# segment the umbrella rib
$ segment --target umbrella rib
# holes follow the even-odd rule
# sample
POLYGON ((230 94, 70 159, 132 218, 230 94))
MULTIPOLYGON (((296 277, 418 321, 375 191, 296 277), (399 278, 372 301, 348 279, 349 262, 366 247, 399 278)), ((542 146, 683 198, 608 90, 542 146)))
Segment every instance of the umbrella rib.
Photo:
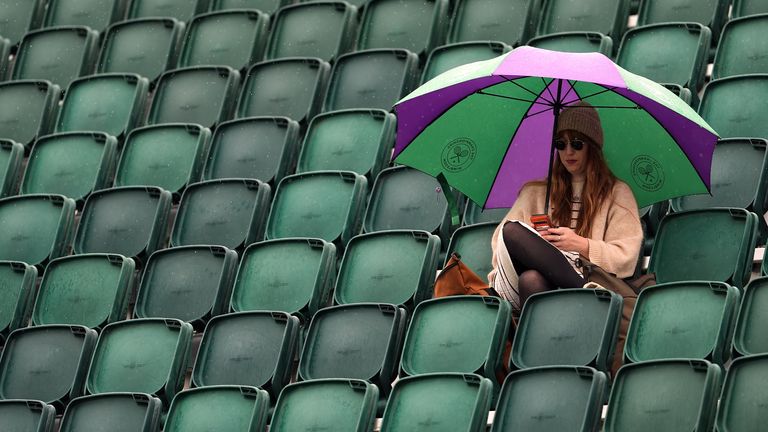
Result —
POLYGON ((550 100, 548 100, 541 95, 542 94, 537 94, 533 91, 525 87, 518 83, 514 80, 512 80, 506 77, 504 77, 506 81, 511 83, 534 96, 537 100, 538 99, 540 98, 551 104, 554 102, 550 100))
POLYGON ((549 106, 549 104, 541 103, 543 102, 534 101, 508 96, 495 94, 491 93, 487 93, 481 90, 480 89, 477 93, 477 94, 497 97, 507 99, 524 102, 532 104, 537 104, 549 106))
POLYGON ((568 96, 573 92, 575 91, 574 88, 574 86, 575 82, 571 80, 567 80, 567 81, 569 84, 569 88, 564 97, 563 96, 563 101, 567 100, 568 96))
POLYGON ((550 102, 554 103, 556 100, 556 98, 552 93, 549 87, 550 83, 547 83, 544 77, 541 77, 541 79, 545 86, 545 88, 547 92, 550 96, 552 100, 550 102))
POLYGON ((527 114, 523 116, 523 120, 527 119, 540 114, 551 111, 554 109, 551 107, 545 109, 531 114, 527 114))

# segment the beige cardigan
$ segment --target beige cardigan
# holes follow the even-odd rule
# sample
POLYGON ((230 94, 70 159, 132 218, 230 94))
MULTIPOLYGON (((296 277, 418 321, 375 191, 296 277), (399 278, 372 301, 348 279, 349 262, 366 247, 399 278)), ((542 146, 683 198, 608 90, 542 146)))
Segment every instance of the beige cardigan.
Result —
MULTIPOLYGON (((597 214, 588 238, 589 246, 589 261, 622 278, 629 277, 634 273, 643 239, 643 234, 636 201, 630 188, 625 182, 617 181, 613 189, 612 197, 604 203, 597 214)), ((531 215, 540 213, 544 205, 546 185, 535 183, 523 187, 515 203, 506 216, 496 229, 492 239, 493 259, 492 264, 493 268, 487 279, 493 283, 497 267, 496 256, 497 238, 500 230, 506 220, 517 220, 530 225, 531 215)))

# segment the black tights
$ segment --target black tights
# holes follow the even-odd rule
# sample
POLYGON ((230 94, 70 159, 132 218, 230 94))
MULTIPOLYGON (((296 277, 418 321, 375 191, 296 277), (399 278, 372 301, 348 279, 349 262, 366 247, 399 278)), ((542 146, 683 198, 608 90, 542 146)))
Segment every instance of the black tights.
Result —
POLYGON ((544 240, 519 223, 507 222, 503 228, 503 239, 513 264, 519 275, 518 289, 522 306, 530 295, 559 288, 575 288, 583 286, 585 281, 571 266, 567 259, 558 251, 554 250, 546 244, 544 240))

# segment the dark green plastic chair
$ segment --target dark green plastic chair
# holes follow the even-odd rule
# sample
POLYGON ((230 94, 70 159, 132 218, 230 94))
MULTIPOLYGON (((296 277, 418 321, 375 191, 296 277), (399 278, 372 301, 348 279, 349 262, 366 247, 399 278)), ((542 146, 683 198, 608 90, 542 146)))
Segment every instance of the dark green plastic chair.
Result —
POLYGON ((490 222, 500 223, 509 211, 509 208, 487 209, 483 209, 482 207, 470 200, 467 200, 467 204, 463 214, 463 218, 462 218, 464 225, 472 225, 490 222))
POLYGON ((490 380, 475 374, 447 373, 434 373, 402 378, 395 385, 388 399, 381 426, 381 432, 422 431, 426 432, 451 431, 484 432, 491 403, 493 385, 490 380))
POLYGON ((125 393, 117 392, 82 397, 72 400, 68 406, 61 420, 59 432, 97 432, 105 430, 116 432, 155 432, 159 430, 160 418, 162 410, 162 404, 159 399, 143 393, 125 393))
POLYGON ((24 1, 14 0, 0 0, 0 33, 14 45, 18 44, 26 33, 37 28, 41 24, 43 16, 45 12, 45 0, 28 0, 24 1))
POLYGON ((166 71, 159 79, 153 101, 149 111, 148 124, 175 123, 194 123, 209 128, 214 128, 218 123, 228 120, 233 106, 240 79, 238 72, 226 66, 200 66, 166 71))
POLYGON ((764 331, 765 325, 768 325, 768 306, 768 278, 762 277, 752 280, 745 288, 741 304, 740 304, 733 337, 733 357, 768 353, 768 334, 764 331))
POLYGON ((418 80, 417 71, 418 57, 405 49, 373 49, 345 54, 339 57, 333 67, 327 92, 325 96, 324 111, 332 111, 345 109, 358 108, 380 109, 389 111, 396 102, 409 93, 413 86, 418 80))
POLYGON ((367 432, 372 430, 376 419, 376 406, 379 392, 376 386, 361 380, 343 379, 317 379, 312 381, 298 382, 287 386, 281 393, 276 405, 270 426, 270 432, 292 432, 298 430, 340 430, 354 432, 367 432))
POLYGON ((24 35, 17 52, 12 75, 12 80, 28 79, 47 80, 61 87, 62 90, 66 89, 73 80, 81 76, 89 74, 92 70, 98 48, 98 33, 88 27, 78 26, 61 26, 33 31, 24 35))
POLYGON ((449 5, 449 0, 369 0, 366 4, 364 9, 357 41, 357 50, 378 49, 403 49, 420 55, 428 53, 435 47, 443 44, 446 36, 449 19, 448 13, 449 5))
POLYGON ((737 75, 768 72, 768 43, 763 36, 765 28, 768 24, 768 7, 766 7, 765 13, 731 20, 724 26, 715 56, 711 79, 717 79, 737 75))
POLYGON ((221 246, 187 246, 160 250, 152 254, 146 264, 136 299, 133 315, 138 318, 173 318, 188 322, 201 329, 204 323, 211 317, 225 312, 237 264, 237 253, 221 246))
POLYGON ((764 0, 733 0, 731 14, 731 18, 733 19, 750 15, 768 13, 768 3, 764 0))
POLYGON ((297 352, 300 335, 299 319, 283 312, 258 311, 223 315, 213 318, 206 327, 191 377, 194 387, 205 387, 223 385, 240 385, 257 387, 266 391, 275 399, 290 381, 294 356, 297 352))
POLYGON ((630 4, 629 0, 592 0, 575 2, 568 0, 548 0, 543 3, 541 15, 537 30, 537 35, 542 35, 563 32, 598 32, 608 36, 615 40, 620 40, 628 21, 630 4))
POLYGON ((97 72, 102 73, 131 73, 140 75, 153 82, 165 71, 175 68, 177 53, 184 30, 184 25, 173 18, 146 18, 119 22, 112 25, 107 29, 97 65, 97 72))
POLYGON ((601 413, 608 390, 608 380, 605 374, 589 367, 565 366, 545 366, 525 369, 513 372, 506 377, 497 404, 491 432, 514 431, 547 432, 599 432, 601 424, 601 413))
POLYGON ((264 430, 268 419, 269 399, 267 392, 254 387, 238 386, 214 386, 183 391, 176 395, 170 408, 163 432, 205 432, 210 431, 233 432, 255 432, 264 430))
POLYGON ((731 363, 725 378, 716 419, 716 430, 720 432, 757 432, 761 430, 764 424, 765 408, 765 401, 768 396, 764 382, 765 377, 768 372, 768 355, 762 354, 739 358, 731 363))
POLYGON ((203 178, 207 180, 230 178, 245 178, 258 179, 266 183, 276 184, 286 175, 295 164, 299 149, 299 123, 286 117, 250 117, 224 122, 219 125, 213 135, 211 147, 205 166, 203 178))
POLYGON ((665 23, 648 25, 631 29, 624 34, 618 51, 616 63, 627 70, 657 82, 678 84, 692 89, 698 89, 702 84, 705 75, 712 32, 706 27, 697 23, 686 22, 684 23, 665 23))
POLYGON ((24 153, 24 146, 12 140, 4 139, 0 138, 0 199, 12 195, 16 193, 19 181, 24 153))
POLYGON ((183 388, 184 377, 191 348, 192 326, 179 320, 169 319, 134 319, 110 324, 103 329, 96 345, 86 380, 86 390, 91 394, 118 392, 135 392, 149 394, 159 398, 166 407, 177 392, 183 388))
POLYGON ((184 41, 179 60, 179 66, 184 67, 208 65, 224 65, 236 70, 243 70, 262 58, 269 25, 269 18, 265 13, 254 10, 226 10, 196 16, 189 24, 184 41))
POLYGON ((682 359, 648 361, 626 365, 619 370, 612 386, 604 428, 604 432, 647 432, 712 431, 719 392, 722 379, 720 367, 704 360, 682 359))
POLYGON ((70 245, 74 228, 75 204, 73 200, 60 195, 54 195, 34 194, 7 198, 0 200, 0 225, 3 229, 0 233, 0 260, 21 261, 31 265, 43 265, 50 260, 66 254, 70 245))
POLYGON ((122 137, 135 127, 140 126, 144 114, 149 85, 147 79, 134 74, 103 74, 83 78, 73 81, 69 87, 58 117, 56 128, 56 132, 81 131, 96 131, 103 132, 115 137, 122 137))
POLYGON ((512 46, 524 45, 532 35, 539 18, 541 0, 461 0, 455 1, 453 16, 448 37, 448 43, 454 43, 476 41, 499 41, 512 46))
POLYGON ((109 178, 114 171, 117 154, 117 139, 102 132, 68 132, 40 137, 35 143, 30 153, 20 190, 20 194, 32 194, 43 193, 64 195, 81 203, 92 191, 102 189, 108 186, 109 178))
POLYGON ((610 56, 614 46, 613 40, 610 37, 598 32, 589 32, 574 31, 570 32, 564 32, 552 33, 535 37, 528 41, 528 45, 538 48, 558 51, 582 53, 586 53, 597 52, 605 55, 610 56))
POLYGON ((56 413, 54 407, 39 401, 31 400, 20 400, 17 399, 0 401, 0 429, 15 432, 52 432, 54 427, 56 413))
POLYGON ((452 253, 458 253, 461 258, 463 263, 476 273, 481 279, 485 279, 487 274, 491 272, 492 268, 492 253, 491 244, 492 238, 498 223, 494 222, 489 222, 472 225, 469 225, 459 228, 452 235, 448 246, 444 265, 450 258, 452 253))
POLYGON ((367 184, 366 178, 356 173, 345 171, 317 171, 284 177, 278 186, 268 219, 266 237, 270 239, 293 237, 319 238, 338 245, 343 245, 360 232, 361 217, 364 209, 367 184))
POLYGON ((288 4, 293 3, 293 0, 211 0, 211 10, 246 9, 256 9, 271 15, 274 12, 282 6, 288 4))
POLYGON ((429 55, 422 75, 421 82, 424 83, 441 74, 455 67, 469 63, 495 58, 511 50, 511 46, 501 42, 487 41, 469 41, 436 47, 429 55))
POLYGON ((0 399, 28 399, 41 401, 55 406, 60 413, 68 401, 83 394, 83 384, 97 335, 96 331, 81 326, 63 325, 52 325, 18 329, 11 333, 7 340, 0 358, 0 399))
POLYGON ((131 0, 128 10, 128 19, 151 17, 171 17, 183 22, 189 21, 196 15, 208 11, 209 0, 131 0))
POLYGON ((151 253, 164 247, 171 206, 171 194, 161 188, 137 186, 106 189, 92 193, 86 201, 79 224, 74 244, 75 254, 92 253, 115 253, 144 262, 151 253))
POLYGON ((639 7, 637 25, 642 26, 656 23, 673 22, 690 22, 702 24, 712 30, 713 38, 718 40, 723 24, 727 21, 730 0, 685 0, 673 2, 661 0, 643 0, 639 7))
POLYGON ((256 243, 245 249, 236 277, 230 303, 231 310, 238 312, 259 310, 282 311, 292 314, 296 313, 307 321, 312 317, 317 310, 327 304, 336 275, 336 249, 334 245, 319 239, 290 238, 256 243))
POLYGON ((751 137, 768 139, 768 123, 764 114, 764 97, 768 97, 768 74, 751 74, 734 76, 710 81, 705 88, 701 101, 698 112, 722 138, 739 137, 751 137))
POLYGON ((3 300, 0 304, 0 343, 14 330, 25 326, 28 322, 35 293, 36 278, 38 273, 36 268, 22 262, 0 261, 0 296, 3 300))
POLYGON ((274 17, 265 58, 272 59, 290 57, 309 57, 320 58, 326 61, 333 61, 337 56, 350 50, 354 42, 354 36, 357 24, 357 11, 355 7, 345 2, 337 1, 324 1, 295 4, 281 8, 274 17))
POLYGON ((70 25, 85 26, 97 31, 101 31, 113 22, 119 21, 123 19, 125 13, 123 0, 50 0, 48 3, 44 23, 44 27, 49 27, 70 25))
POLYGON ((394 141, 395 123, 395 116, 383 110, 362 109, 335 111, 321 114, 312 119, 304 139, 296 169, 298 173, 325 170, 337 170, 352 171, 373 179, 387 162, 394 141))
POLYGON ((0 137, 18 142, 28 149, 37 137, 49 133, 53 128, 58 108, 58 103, 60 92, 60 87, 43 80, 18 80, 0 83, 0 98, 3 102, 0 106, 0 137))
POLYGON ((144 185, 160 187, 170 192, 178 198, 185 187, 200 180, 204 159, 207 155, 211 134, 210 130, 195 124, 163 124, 135 129, 131 131, 125 141, 115 177, 115 186, 133 186, 144 185))
POLYGON ((238 103, 237 118, 260 116, 274 116, 287 117, 299 122, 307 123, 320 109, 323 96, 326 92, 330 67, 326 62, 316 58, 289 58, 269 61, 256 64, 248 70, 238 103))
POLYGON ((0 80, 4 81, 9 70, 10 64, 11 43, 9 39, 0 36, 0 54, 3 58, 0 58, 0 80))
POLYGON ((196 183, 189 186, 183 194, 174 225, 171 240, 172 246, 201 245, 199 244, 220 245, 234 250, 244 248, 263 239, 265 222, 271 195, 271 190, 268 184, 256 180, 246 179, 223 179, 196 183))
POLYGON ((33 325, 66 324, 79 325, 91 328, 100 328, 107 324, 125 319, 127 313, 129 296, 134 282, 135 262, 131 259, 118 255, 96 254, 86 254, 59 258, 51 261, 46 268, 35 303, 32 315, 33 325))

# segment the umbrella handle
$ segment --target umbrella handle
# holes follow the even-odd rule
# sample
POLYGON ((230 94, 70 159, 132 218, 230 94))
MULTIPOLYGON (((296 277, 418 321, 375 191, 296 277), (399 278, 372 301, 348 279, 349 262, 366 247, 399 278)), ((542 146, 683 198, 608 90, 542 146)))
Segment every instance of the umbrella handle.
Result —
POLYGON ((450 187, 443 173, 441 173, 436 176, 438 182, 447 201, 448 209, 450 213, 451 219, 451 228, 458 226, 460 222, 458 204, 455 195, 451 191, 450 187))

